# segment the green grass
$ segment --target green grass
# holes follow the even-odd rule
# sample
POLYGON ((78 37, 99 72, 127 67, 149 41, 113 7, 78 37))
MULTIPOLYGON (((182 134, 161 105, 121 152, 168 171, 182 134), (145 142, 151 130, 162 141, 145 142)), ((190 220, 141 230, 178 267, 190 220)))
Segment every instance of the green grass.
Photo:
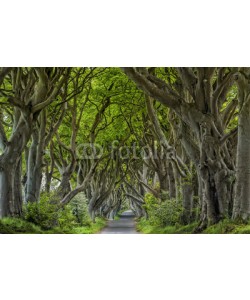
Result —
POLYGON ((104 228, 106 224, 106 220, 99 218, 96 219, 96 223, 92 223, 92 222, 85 226, 79 227, 68 228, 66 227, 56 227, 52 229, 48 230, 43 230, 38 226, 30 222, 24 220, 20 218, 4 218, 0 220, 0 233, 3 234, 91 234, 99 232, 102 228, 104 228))
MULTIPOLYGON (((162 227, 150 225, 148 221, 143 218, 137 221, 136 226, 138 231, 145 234, 192 234, 198 225, 198 223, 196 222, 183 226, 184 225, 179 225, 162 227)), ((200 234, 250 234, 250 224, 238 223, 231 221, 233 220, 226 219, 216 224, 208 227, 200 234)))
POLYGON ((240 234, 250 234, 250 225, 248 224, 249 225, 239 226, 236 228, 235 229, 233 233, 240 234))
POLYGON ((209 234, 250 234, 250 224, 240 223, 234 222, 230 220, 226 219, 227 220, 223 220, 217 224, 210 226, 206 229, 202 232, 204 233, 209 234))
POLYGON ((0 220, 0 233, 3 234, 16 234, 23 233, 38 234, 43 233, 42 229, 38 226, 34 224, 21 219, 22 218, 4 218, 0 220))
POLYGON ((136 225, 137 230, 145 234, 183 234, 192 233, 197 226, 197 223, 193 223, 188 225, 183 226, 181 225, 169 226, 163 227, 151 225, 149 223, 145 218, 141 218, 143 219, 137 220, 136 225))
POLYGON ((96 222, 94 223, 91 222, 89 225, 85 226, 69 228, 64 228, 56 227, 44 233, 55 234, 92 234, 97 233, 103 228, 106 226, 106 220, 102 218, 96 218, 96 222))

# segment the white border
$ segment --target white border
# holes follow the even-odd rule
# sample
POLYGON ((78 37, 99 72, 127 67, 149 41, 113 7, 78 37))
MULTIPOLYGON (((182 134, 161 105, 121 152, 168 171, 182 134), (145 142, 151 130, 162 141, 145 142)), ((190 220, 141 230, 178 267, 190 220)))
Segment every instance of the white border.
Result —
POLYGON ((218 0, 188 0, 153 0, 66 0, 35 0, 10 0, 6 1, 2 0, 0 24, 1 32, 0 65, 21 66, 179 66, 242 66, 250 63, 250 59, 248 43, 249 39, 249 13, 247 0, 228 1, 218 0))
MULTIPOLYGON (((249 42, 249 16, 248 1, 198 0, 125 0, 73 0, 69 1, 47 0, 2 0, 0 24, 1 31, 0 58, 0 66, 172 66, 250 66, 249 42)), ((64 235, 1 235, 0 240, 1 265, 0 278, 2 299, 10 300, 15 299, 72 299, 76 298, 93 299, 193 299, 229 299, 242 298, 247 295, 248 279, 244 271, 249 269, 249 236, 193 235, 138 235, 134 236, 64 235)))

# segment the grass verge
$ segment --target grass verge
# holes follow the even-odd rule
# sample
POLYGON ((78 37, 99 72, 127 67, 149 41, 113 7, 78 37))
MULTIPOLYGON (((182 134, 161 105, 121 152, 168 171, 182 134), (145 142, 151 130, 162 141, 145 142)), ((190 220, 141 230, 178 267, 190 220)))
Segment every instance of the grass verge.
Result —
POLYGON ((0 220, 0 233, 3 234, 91 234, 96 233, 106 226, 106 220, 102 218, 96 218, 96 223, 92 222, 85 226, 78 226, 70 228, 64 227, 56 227, 52 229, 48 230, 42 230, 41 227, 34 224, 26 221, 20 218, 4 218, 0 220))
POLYGON ((149 224, 148 220, 145 219, 145 218, 141 218, 143 219, 137 220, 136 225, 136 229, 140 232, 146 234, 185 234, 192 233, 197 226, 197 223, 194 223, 183 226, 181 225, 169 226, 163 227, 152 225, 149 224))
MULTIPOLYGON (((193 234, 195 229, 199 224, 196 222, 186 225, 181 225, 177 224, 174 226, 170 226, 162 227, 154 225, 150 225, 148 220, 142 218, 136 222, 136 227, 139 232, 146 234, 193 234)), ((208 227, 200 234, 250 234, 250 224, 238 223, 225 219, 227 220, 223 220, 217 224, 208 227)))

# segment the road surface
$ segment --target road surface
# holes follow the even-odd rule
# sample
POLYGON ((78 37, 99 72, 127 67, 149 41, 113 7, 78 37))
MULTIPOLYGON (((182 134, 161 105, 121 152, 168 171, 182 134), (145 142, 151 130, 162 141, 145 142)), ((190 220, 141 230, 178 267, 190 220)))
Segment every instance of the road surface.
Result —
POLYGON ((108 222, 107 227, 103 229, 100 233, 103 234, 138 234, 138 233, 135 228, 135 224, 134 217, 135 217, 132 211, 126 211, 122 213, 119 220, 112 220, 108 222))

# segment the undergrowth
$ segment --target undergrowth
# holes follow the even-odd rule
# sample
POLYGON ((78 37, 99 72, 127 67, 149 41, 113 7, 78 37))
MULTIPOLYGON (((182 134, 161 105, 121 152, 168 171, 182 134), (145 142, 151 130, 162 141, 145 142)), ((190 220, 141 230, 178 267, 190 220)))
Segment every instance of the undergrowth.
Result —
MULTIPOLYGON (((186 225, 177 224, 173 226, 168 226, 162 227, 155 225, 150 225, 149 221, 144 218, 140 218, 142 219, 137 220, 136 226, 138 231, 147 234, 190 234, 194 233, 199 223, 196 222, 186 225)), ((240 223, 233 222, 233 220, 225 219, 214 225, 208 227, 199 234, 250 234, 250 224, 240 223)))
MULTIPOLYGON (((180 201, 173 199, 168 199, 163 202, 159 199, 155 198, 152 194, 145 194, 145 203, 144 207, 147 211, 148 215, 147 219, 144 217, 137 220, 136 225, 138 231, 142 233, 149 234, 189 234, 197 232, 198 225, 198 221, 192 220, 189 225, 184 225, 182 221, 182 217, 183 211, 180 201)), ((229 219, 223 219, 218 223, 214 225, 209 226, 201 232, 199 231, 200 234, 250 234, 250 223, 246 223, 238 221, 236 222, 229 219)), ((198 215, 197 212, 193 211, 193 215, 198 215)))
POLYGON ((40 203, 29 203, 23 206, 23 218, 4 218, 0 220, 0 233, 5 234, 16 234, 20 233, 37 234, 90 234, 99 232, 106 224, 106 220, 102 218, 96 218, 96 222, 93 223, 88 214, 88 210, 87 199, 83 193, 77 195, 69 204, 64 207, 60 207, 56 201, 50 201, 53 199, 53 195, 49 195, 44 193, 41 197, 40 203))

